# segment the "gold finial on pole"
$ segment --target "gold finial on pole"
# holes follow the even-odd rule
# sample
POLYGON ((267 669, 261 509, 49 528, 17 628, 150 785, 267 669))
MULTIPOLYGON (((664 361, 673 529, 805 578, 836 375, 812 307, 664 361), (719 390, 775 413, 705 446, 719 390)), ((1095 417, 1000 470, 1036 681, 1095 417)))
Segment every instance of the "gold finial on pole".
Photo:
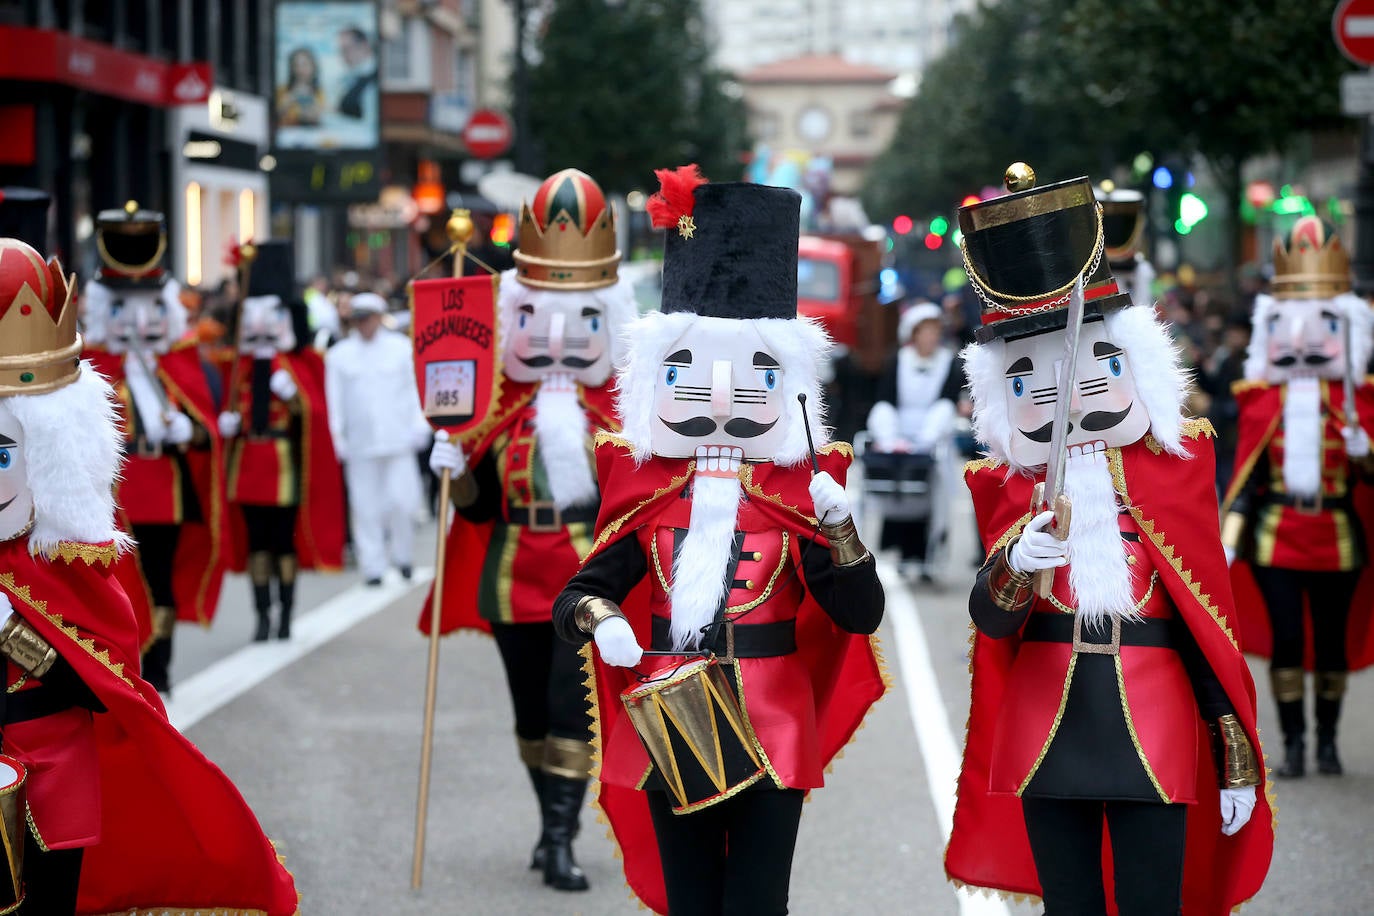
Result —
POLYGON ((133 217, 137 212, 139 208, 137 201, 131 199, 127 201, 123 208, 129 217, 133 217))
POLYGON ((454 208, 445 226, 446 232, 452 244, 452 249, 454 256, 453 276, 457 277, 462 276, 469 242, 475 231, 475 226, 472 219, 470 210, 465 208, 454 208))
POLYGON ((1008 191, 1013 193, 1033 189, 1036 183, 1036 175, 1033 169, 1027 163, 1017 161, 1011 164, 1007 169, 1004 176, 1004 182, 1008 191))

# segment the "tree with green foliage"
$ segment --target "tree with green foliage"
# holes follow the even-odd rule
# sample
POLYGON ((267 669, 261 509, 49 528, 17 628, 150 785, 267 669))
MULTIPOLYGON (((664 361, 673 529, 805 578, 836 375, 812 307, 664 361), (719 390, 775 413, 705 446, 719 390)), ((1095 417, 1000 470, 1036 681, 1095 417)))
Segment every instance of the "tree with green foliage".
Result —
POLYGON ((743 103, 730 93, 727 78, 712 67, 699 0, 622 0, 614 5, 604 0, 555 0, 537 43, 538 59, 528 70, 530 127, 545 170, 578 166, 595 177, 609 193, 656 188, 652 169, 697 162, 708 176, 725 181, 741 172, 741 157, 750 146, 743 103))

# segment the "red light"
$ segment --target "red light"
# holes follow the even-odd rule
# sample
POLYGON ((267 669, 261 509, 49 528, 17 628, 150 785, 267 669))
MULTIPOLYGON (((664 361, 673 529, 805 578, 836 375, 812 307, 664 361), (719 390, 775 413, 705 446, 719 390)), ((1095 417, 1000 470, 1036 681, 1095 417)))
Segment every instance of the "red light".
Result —
POLYGON ((933 233, 928 233, 924 240, 925 247, 932 251, 940 248, 943 241, 942 237, 933 233))
POLYGON ((967 207, 981 202, 981 198, 979 196, 971 194, 962 199, 960 206, 963 207, 967 207))
POLYGON ((497 246, 504 247, 510 244, 514 236, 514 221, 512 215, 505 213, 500 213, 495 215, 490 236, 491 241, 497 246))
POLYGON ((896 233, 900 235, 905 235, 911 232, 914 226, 912 218, 906 215, 899 215, 893 221, 893 228, 896 233))

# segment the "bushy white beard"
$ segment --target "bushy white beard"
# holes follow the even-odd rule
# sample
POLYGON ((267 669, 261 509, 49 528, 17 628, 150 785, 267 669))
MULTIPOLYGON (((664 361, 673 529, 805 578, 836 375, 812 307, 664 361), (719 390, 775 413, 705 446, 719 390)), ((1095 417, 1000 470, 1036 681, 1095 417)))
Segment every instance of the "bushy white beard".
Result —
POLYGON ((673 649, 677 651, 695 648, 700 644, 701 629, 711 623, 729 588, 726 578, 733 551, 733 544, 742 489, 738 477, 716 477, 697 475, 694 480, 689 528, 673 564, 673 586, 669 604, 673 649))
POLYGON ((1322 407, 1320 399, 1320 382, 1314 377, 1292 378, 1288 383, 1283 409, 1284 453, 1283 477, 1287 492, 1303 497, 1313 497, 1319 492, 1321 471, 1322 407))
POLYGON ((587 449, 588 421, 578 398, 576 386, 555 388, 542 383, 534 398, 535 411, 533 421, 539 455, 555 505, 560 509, 596 501, 598 491, 587 449))
POLYGON ((1119 508, 1105 451, 1070 455, 1066 463, 1065 492, 1073 505, 1068 539, 1069 579, 1078 613, 1088 625, 1098 626, 1113 616, 1129 619, 1138 618, 1133 599, 1132 573, 1127 561, 1119 526, 1119 508))

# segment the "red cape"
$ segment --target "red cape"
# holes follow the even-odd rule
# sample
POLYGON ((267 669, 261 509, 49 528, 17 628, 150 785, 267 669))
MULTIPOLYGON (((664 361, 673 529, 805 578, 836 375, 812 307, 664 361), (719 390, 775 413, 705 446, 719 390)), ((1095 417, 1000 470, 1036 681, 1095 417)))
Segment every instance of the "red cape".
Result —
MULTIPOLYGON (((329 429, 324 378, 324 360, 315 349, 308 348, 291 353, 278 353, 273 367, 285 369, 295 381, 302 402, 301 421, 302 426, 300 503, 294 538, 299 569, 334 572, 342 570, 345 535, 344 485, 341 466, 335 454, 329 429)), ((230 512, 231 546, 230 564, 233 571, 245 571, 247 559, 247 537, 241 513, 230 512)), ((232 360, 225 360, 225 391, 232 372, 232 360)), ((250 378, 251 367, 245 367, 243 379, 250 378)), ((251 357, 246 355, 239 358, 251 362, 251 357)))
POLYGON ((138 676, 139 646, 131 606, 110 574, 114 545, 62 544, 58 557, 49 562, 29 556, 27 538, 0 544, 0 585, 18 614, 56 649, 108 710, 93 717, 100 757, 101 841, 84 852, 78 914, 107 914, 126 911, 219 912, 289 916, 298 912, 298 897, 292 879, 253 814, 230 780, 170 724, 155 690, 138 676))
MULTIPOLYGON (((870 707, 886 691, 887 681, 876 638, 841 632, 808 593, 797 617, 797 650, 811 672, 822 758, 828 767, 861 725, 870 707)), ((589 558, 654 519, 668 499, 676 499, 695 468, 693 461, 653 458, 637 467, 624 440, 598 435, 596 453, 602 496, 596 539, 589 558)), ((626 881, 639 900, 657 913, 667 913, 667 898, 657 844, 644 791, 598 783, 597 802, 604 811, 624 864, 626 881)), ((755 507, 792 535, 792 561, 800 565, 800 542, 815 537, 815 549, 829 549, 823 536, 815 533, 816 519, 804 513, 812 504, 808 489, 810 469, 787 469, 770 464, 746 465, 743 484, 755 507)), ((589 642, 587 669, 594 724, 594 774, 600 773, 603 736, 613 727, 630 727, 619 694, 635 680, 629 670, 604 665, 589 642)), ((629 594, 623 607, 641 645, 651 645, 648 577, 629 594)), ((843 485, 853 455, 847 445, 831 444, 818 453, 821 468, 843 485)))
MULTIPOLYGON (((215 614, 223 578, 228 566, 229 515, 226 504, 224 443, 218 428, 218 409, 208 383, 196 344, 182 341, 157 360, 157 376, 170 399, 209 433, 209 449, 189 449, 185 455, 202 519, 182 524, 173 569, 173 589, 178 619, 209 626, 215 614)), ((123 355, 92 348, 82 354, 104 376, 114 384, 123 378, 123 355)), ((152 606, 144 583, 141 596, 131 595, 137 611, 140 605, 152 606)), ((121 524, 127 532, 131 528, 121 516, 121 524)))
MULTIPOLYGON (((1223 515, 1243 488, 1282 422, 1284 386, 1258 382, 1239 382, 1233 388, 1240 412, 1234 471, 1223 502, 1223 515)), ((1352 476, 1352 499, 1362 528, 1367 557, 1348 616, 1346 646, 1348 668, 1353 671, 1374 665, 1374 567, 1367 553, 1374 550, 1374 487, 1352 476)), ((1272 654, 1272 633, 1265 603, 1247 560, 1237 560, 1231 567, 1231 582, 1239 615, 1242 649, 1268 659, 1272 654)), ((1374 386, 1367 381, 1356 388, 1357 410, 1362 428, 1374 435, 1374 386)), ((1327 409, 1343 418, 1344 387, 1332 384, 1327 387, 1327 409)), ((1313 671, 1314 661, 1310 614, 1304 614, 1306 668, 1313 671)))
MULTIPOLYGON (((1170 596, 1232 702, 1258 756, 1262 754, 1256 727, 1256 702, 1253 682, 1229 623, 1234 616, 1215 503, 1212 428, 1204 421, 1191 421, 1184 434, 1191 464, 1160 450, 1150 438, 1109 454, 1114 476, 1170 596)), ((952 833, 945 859, 947 875, 955 883, 1012 894, 1041 895, 1018 797, 988 794, 993 731, 1020 638, 990 639, 972 630, 972 700, 952 833)), ((1265 780, 1257 790, 1257 803, 1250 822, 1232 838, 1221 835, 1218 782, 1206 725, 1199 716, 1193 726, 1198 730, 1197 805, 1189 810, 1183 913, 1187 916, 1220 916, 1255 895, 1266 876, 1273 850, 1274 810, 1265 780)), ((991 556, 1026 525, 1034 481, 990 459, 970 463, 964 474, 974 499, 980 534, 991 556)), ((1110 849, 1104 849, 1104 871, 1110 895, 1110 849)))
MULTIPOLYGON (((444 559, 444 596, 440 610, 439 634, 446 635, 459 629, 490 633, 490 625, 478 613, 478 592, 482 567, 491 537, 493 522, 472 523, 462 518, 449 506, 450 520, 444 559)), ((468 467, 476 467, 499 435, 513 425, 520 413, 533 399, 539 387, 538 383, 521 383, 503 377, 500 401, 495 410, 464 444, 468 467)), ((614 393, 610 383, 596 388, 579 385, 580 402, 593 419, 592 432, 603 429, 618 433, 620 424, 614 409, 614 393)), ((417 630, 428 636, 431 628, 433 588, 431 584, 417 622, 417 630)))

